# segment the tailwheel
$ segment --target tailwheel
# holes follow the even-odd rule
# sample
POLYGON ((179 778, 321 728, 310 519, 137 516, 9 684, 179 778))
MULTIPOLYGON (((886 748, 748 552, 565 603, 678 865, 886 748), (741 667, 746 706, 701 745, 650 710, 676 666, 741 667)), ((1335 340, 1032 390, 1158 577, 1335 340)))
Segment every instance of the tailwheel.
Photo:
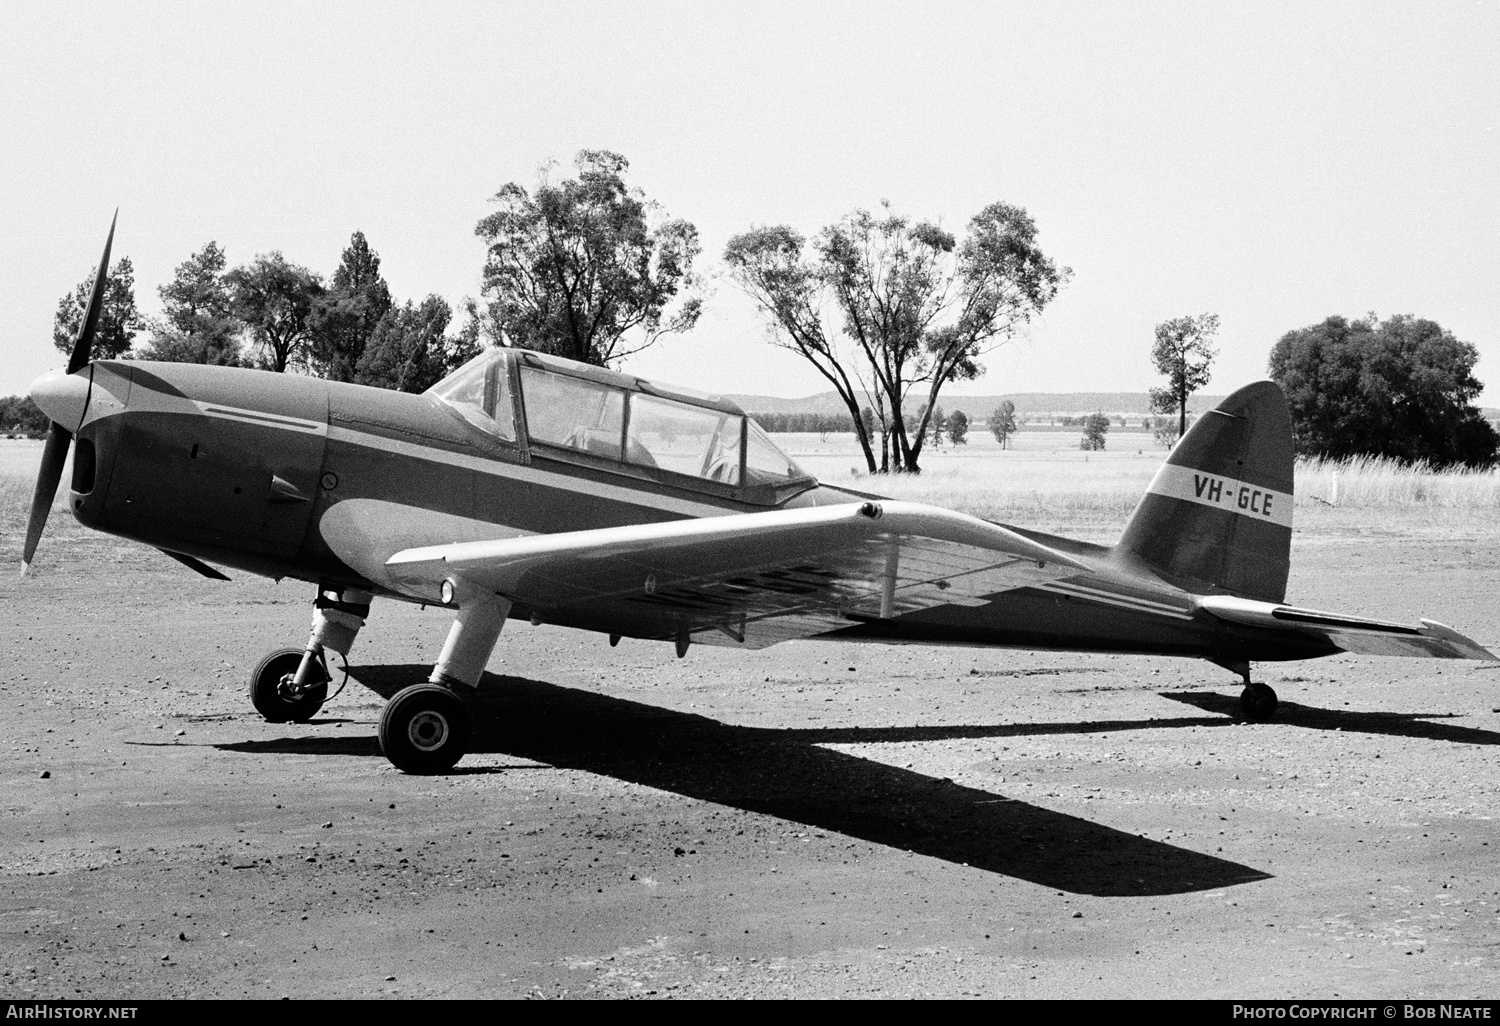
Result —
POLYGON ((378 733, 381 750, 391 763, 404 772, 414 774, 440 773, 452 768, 465 754, 470 736, 472 717, 464 702, 451 690, 438 684, 424 683, 405 688, 391 697, 382 714, 378 733))
POLYGON ((286 648, 273 651, 263 658, 251 674, 249 685, 250 698, 255 709, 269 722, 306 722, 316 715, 327 697, 330 675, 319 658, 307 685, 299 690, 295 684, 296 675, 304 655, 304 649, 286 648))
POLYGON ((1247 683, 1240 697, 1241 712, 1245 719, 1254 722, 1265 722, 1272 718, 1278 705, 1277 695, 1271 687, 1263 683, 1247 683))

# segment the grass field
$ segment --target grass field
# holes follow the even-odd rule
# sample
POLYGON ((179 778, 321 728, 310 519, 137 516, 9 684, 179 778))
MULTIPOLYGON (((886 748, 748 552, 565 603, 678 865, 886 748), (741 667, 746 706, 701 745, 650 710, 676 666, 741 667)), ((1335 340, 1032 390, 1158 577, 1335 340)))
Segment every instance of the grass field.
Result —
MULTIPOLYGON (((1106 536, 1121 529, 1167 453, 1150 435, 1138 432, 1112 432, 1104 453, 1078 450, 1079 431, 1018 432, 1011 447, 1003 450, 990 436, 971 435, 967 445, 923 448, 921 475, 867 475, 853 435, 781 434, 776 441, 804 467, 826 483, 957 509, 980 517, 1048 529, 1106 536)), ((1406 467, 1384 460, 1323 461, 1299 459, 1294 472, 1298 529, 1344 533, 1368 531, 1451 534, 1500 531, 1500 471, 1433 471, 1425 466, 1406 467)))

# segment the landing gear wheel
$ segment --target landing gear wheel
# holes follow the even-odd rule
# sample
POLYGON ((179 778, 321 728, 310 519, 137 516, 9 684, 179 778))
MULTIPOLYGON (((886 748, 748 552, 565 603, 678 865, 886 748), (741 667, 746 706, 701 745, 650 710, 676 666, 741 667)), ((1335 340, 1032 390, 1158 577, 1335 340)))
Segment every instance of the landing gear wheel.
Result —
POLYGON ((1249 683, 1245 688, 1240 697, 1241 712, 1245 719, 1252 722, 1265 722, 1271 719, 1278 705, 1277 695, 1271 687, 1262 683, 1249 683))
POLYGON ((414 774, 440 773, 451 769, 465 754, 470 736, 472 717, 462 700, 452 691, 440 685, 425 683, 408 687, 396 693, 387 704, 382 714, 378 733, 381 750, 391 763, 404 772, 414 774))
POLYGON ((315 716, 328 696, 329 674, 320 659, 314 667, 314 683, 299 694, 293 690, 293 683, 304 653, 304 649, 286 648, 272 651, 257 665, 250 677, 249 688, 251 701, 255 709, 269 722, 306 722, 315 716))

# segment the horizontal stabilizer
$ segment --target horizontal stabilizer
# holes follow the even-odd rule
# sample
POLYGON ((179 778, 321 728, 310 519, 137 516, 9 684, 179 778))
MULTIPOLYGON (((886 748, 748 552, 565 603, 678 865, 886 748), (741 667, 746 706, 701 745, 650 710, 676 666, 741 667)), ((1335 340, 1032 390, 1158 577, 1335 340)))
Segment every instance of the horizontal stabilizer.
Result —
POLYGON ((1249 626, 1279 630, 1294 630, 1323 636, 1340 649, 1354 654, 1411 657, 1469 659, 1484 661, 1500 661, 1495 655, 1476 642, 1446 625, 1423 619, 1420 626, 1373 620, 1227 596, 1211 596, 1198 599, 1199 607, 1220 619, 1249 626))

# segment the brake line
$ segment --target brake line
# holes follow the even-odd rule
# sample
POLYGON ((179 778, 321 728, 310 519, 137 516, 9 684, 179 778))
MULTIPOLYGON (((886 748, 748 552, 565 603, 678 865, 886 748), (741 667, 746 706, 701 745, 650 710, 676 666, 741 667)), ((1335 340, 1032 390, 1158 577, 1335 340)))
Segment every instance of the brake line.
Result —
POLYGON ((323 703, 325 705, 339 695, 345 687, 350 677, 349 665, 347 661, 347 657, 342 653, 335 653, 340 656, 344 677, 333 694, 326 697, 323 703))

